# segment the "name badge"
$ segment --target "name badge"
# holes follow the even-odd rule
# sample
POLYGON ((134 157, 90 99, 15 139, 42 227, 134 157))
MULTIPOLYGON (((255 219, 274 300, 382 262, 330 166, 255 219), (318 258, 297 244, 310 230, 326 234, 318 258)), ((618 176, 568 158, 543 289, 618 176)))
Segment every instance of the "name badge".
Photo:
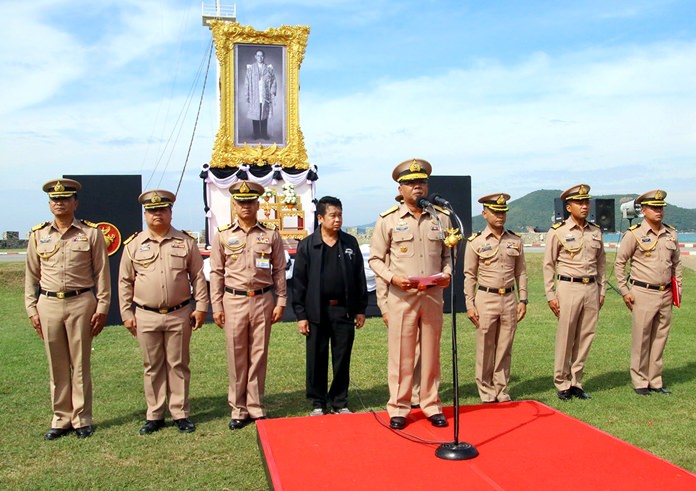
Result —
POLYGON ((565 241, 568 242, 573 242, 577 239, 574 236, 570 235, 569 235, 565 237, 565 241))
POLYGON ((265 257, 261 257, 256 259, 256 267, 262 269, 269 269, 270 267, 270 259, 265 257))

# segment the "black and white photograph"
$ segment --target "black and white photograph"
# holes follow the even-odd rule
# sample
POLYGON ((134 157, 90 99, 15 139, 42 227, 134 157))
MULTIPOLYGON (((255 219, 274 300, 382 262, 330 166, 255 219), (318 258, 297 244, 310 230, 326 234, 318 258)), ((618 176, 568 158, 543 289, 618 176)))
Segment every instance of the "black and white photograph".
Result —
POLYGON ((286 132, 285 65, 286 47, 278 45, 235 44, 235 146, 239 147, 248 144, 276 145, 283 148, 286 144, 286 132))

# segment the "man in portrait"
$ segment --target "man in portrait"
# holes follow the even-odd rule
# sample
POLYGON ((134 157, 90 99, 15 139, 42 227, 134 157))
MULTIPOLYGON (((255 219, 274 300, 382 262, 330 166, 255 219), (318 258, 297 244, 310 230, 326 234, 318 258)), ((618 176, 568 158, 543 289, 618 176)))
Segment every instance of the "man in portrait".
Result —
POLYGON ((254 56, 255 62, 246 66, 245 92, 246 96, 246 101, 248 105, 247 116, 252 122, 254 140, 269 140, 268 127, 268 120, 273 114, 273 103, 276 96, 277 88, 277 83, 274 71, 273 66, 265 63, 265 53, 262 49, 257 49, 254 56))

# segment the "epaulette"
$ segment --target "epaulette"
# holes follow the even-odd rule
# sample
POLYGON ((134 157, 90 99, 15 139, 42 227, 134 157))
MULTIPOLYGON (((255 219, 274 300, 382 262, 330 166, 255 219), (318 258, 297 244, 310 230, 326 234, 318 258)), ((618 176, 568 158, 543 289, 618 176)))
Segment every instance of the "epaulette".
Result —
POLYGON ((385 211, 381 213, 380 214, 381 217, 385 217, 399 209, 399 205, 394 205, 394 206, 385 211))
POLYGON ((51 223, 50 221, 45 221, 32 227, 31 231, 33 232, 41 229, 51 223))
POLYGON ((640 225, 641 224, 635 224, 631 226, 627 229, 629 230, 633 230, 637 229, 640 225))
POLYGON ((437 205, 433 205, 433 208, 439 212, 444 214, 448 216, 451 214, 450 210, 444 208, 437 205))
POLYGON ((126 245, 134 239, 140 232, 138 231, 133 234, 124 241, 123 240, 123 245, 126 245))
POLYGON ((480 235, 480 232, 475 232, 466 240, 471 241, 473 241, 476 237, 480 235))
POLYGON ((666 228, 670 229, 676 232, 677 231, 676 227, 673 226, 669 224, 664 224, 666 228))
POLYGON ((593 222, 586 222, 588 223, 592 226, 599 228, 601 228, 600 225, 597 224, 593 222))
POLYGON ((521 235, 516 233, 511 230, 507 229, 507 232, 514 236, 522 238, 521 237, 521 235))
POLYGON ((182 232, 183 232, 187 235, 193 239, 197 241, 199 239, 193 233, 193 232, 185 230, 182 230, 182 232))
POLYGON ((80 219, 80 222, 87 226, 91 227, 92 228, 97 228, 98 226, 97 224, 88 220, 82 219, 80 219))
POLYGON ((561 227, 561 226, 565 224, 565 220, 558 222, 552 225, 553 230, 554 229, 557 229, 561 227))
POLYGON ((232 224, 230 223, 219 227, 218 226, 218 231, 221 232, 230 229, 232 226, 232 224))
POLYGON ((276 230, 277 226, 274 223, 261 221, 258 223, 263 227, 269 230, 276 230))

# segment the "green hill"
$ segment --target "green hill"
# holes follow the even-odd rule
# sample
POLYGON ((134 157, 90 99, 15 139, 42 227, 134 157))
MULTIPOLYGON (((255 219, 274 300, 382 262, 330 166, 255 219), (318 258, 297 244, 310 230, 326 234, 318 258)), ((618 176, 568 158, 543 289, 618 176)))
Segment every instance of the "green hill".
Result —
MULTIPOLYGON (((560 196, 562 190, 537 190, 518 199, 510 201, 506 227, 516 232, 526 232, 534 228, 545 231, 551 226, 554 213, 554 198, 560 196)), ((696 231, 696 209, 686 209, 671 205, 667 205, 665 222, 675 227, 682 232, 691 232, 696 231)), ((625 230, 628 225, 627 219, 622 221, 620 205, 624 202, 634 199, 638 195, 607 195, 599 196, 593 195, 593 198, 604 199, 615 199, 615 213, 616 227, 625 230)), ((485 222, 480 213, 472 218, 472 230, 476 231, 485 228, 485 222)))

